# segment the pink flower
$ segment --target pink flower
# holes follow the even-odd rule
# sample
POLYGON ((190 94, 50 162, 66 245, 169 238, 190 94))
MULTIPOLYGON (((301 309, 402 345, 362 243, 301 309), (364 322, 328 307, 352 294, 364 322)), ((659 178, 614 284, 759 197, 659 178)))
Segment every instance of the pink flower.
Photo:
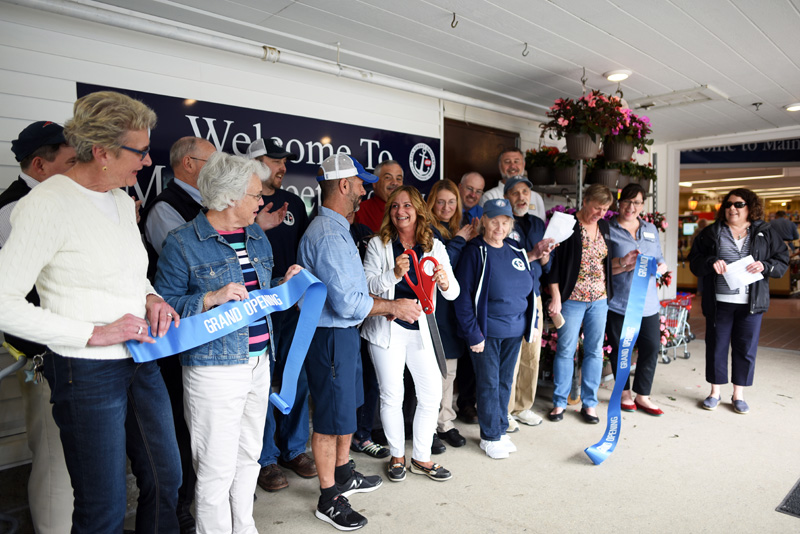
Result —
POLYGON ((668 223, 665 219, 663 222, 662 220, 662 226, 664 229, 668 228, 668 223))
POLYGON ((570 122, 566 119, 562 117, 563 118, 559 118, 558 121, 557 121, 560 126, 566 127, 569 123, 570 122))
POLYGON ((661 343, 662 345, 666 345, 667 341, 666 337, 662 336, 661 339, 661 343))

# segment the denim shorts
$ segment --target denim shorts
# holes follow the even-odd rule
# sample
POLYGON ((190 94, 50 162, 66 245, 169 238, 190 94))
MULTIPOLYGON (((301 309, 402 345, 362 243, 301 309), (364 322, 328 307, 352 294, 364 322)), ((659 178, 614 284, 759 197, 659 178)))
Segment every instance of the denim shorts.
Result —
POLYGON ((356 327, 346 328, 332 328, 318 327, 311 342, 305 363, 310 394, 314 402, 313 429, 316 433, 330 435, 346 435, 354 433, 357 429, 356 409, 363 400, 363 385, 358 372, 358 363, 360 363, 360 337, 356 327))

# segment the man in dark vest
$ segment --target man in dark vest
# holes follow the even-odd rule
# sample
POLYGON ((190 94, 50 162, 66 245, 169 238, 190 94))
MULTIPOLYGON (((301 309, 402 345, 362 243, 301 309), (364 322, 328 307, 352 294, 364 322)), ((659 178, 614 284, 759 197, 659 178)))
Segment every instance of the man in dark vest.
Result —
MULTIPOLYGON (((261 183, 264 207, 255 220, 266 233, 273 250, 274 266, 272 272, 274 278, 282 278, 289 266, 296 263, 298 245, 309 223, 305 204, 299 196, 281 188, 286 169, 287 158, 296 159, 296 155, 284 149, 280 141, 275 138, 266 137, 253 141, 248 148, 246 157, 257 160, 270 170, 270 177, 261 183), (269 217, 282 216, 282 224, 274 226, 267 221, 269 217)), ((278 464, 293 471, 302 478, 312 478, 318 475, 313 459, 304 451, 309 438, 308 387, 306 374, 304 368, 300 373, 297 386, 297 400, 288 415, 277 414, 271 405, 267 413, 262 452, 259 461, 261 468, 257 483, 264 491, 274 492, 286 488, 289 482, 278 464)), ((299 313, 295 306, 288 310, 271 314, 273 329, 273 346, 276 350, 272 364, 272 387, 280 387, 284 367, 296 326, 299 313)))
MULTIPOLYGON (((48 349, 44 346, 6 334, 5 339, 10 346, 30 358, 25 372, 20 372, 20 386, 26 420, 28 443, 33 455, 32 468, 28 485, 29 505, 35 531, 41 533, 68 533, 72 521, 73 495, 69 476, 65 463, 58 428, 53 419, 50 403, 51 390, 45 380, 36 379, 36 366, 41 364, 41 355, 48 349)), ((4 245, 11 232, 10 216, 17 202, 40 183, 54 175, 64 173, 75 164, 75 150, 66 144, 62 126, 52 122, 40 121, 27 126, 12 143, 12 149, 21 169, 19 176, 0 196, 0 248, 4 245)), ((29 302, 39 306, 39 298, 34 287, 27 297, 29 302)))
MULTIPOLYGON (((146 244, 149 257, 148 277, 154 279, 159 255, 165 238, 170 231, 194 219, 202 209, 200 192, 197 188, 197 179, 207 160, 216 150, 213 144, 199 137, 183 137, 174 143, 170 150, 170 163, 175 178, 147 207, 142 218, 146 244)), ((170 397, 183 474, 183 479, 178 494, 177 513, 182 534, 193 534, 196 530, 195 521, 190 511, 194 496, 196 477, 192 463, 190 437, 184 418, 182 373, 178 355, 159 360, 160 369, 170 397)))

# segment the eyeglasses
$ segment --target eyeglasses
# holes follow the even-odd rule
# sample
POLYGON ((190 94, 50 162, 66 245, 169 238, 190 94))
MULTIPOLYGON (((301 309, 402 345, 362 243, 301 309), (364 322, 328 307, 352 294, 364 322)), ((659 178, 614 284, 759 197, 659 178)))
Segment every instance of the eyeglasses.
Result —
POLYGON ((622 200, 621 199, 620 204, 628 204, 638 208, 644 205, 644 202, 639 201, 635 201, 627 199, 628 200, 622 200))
POLYGON ((465 186, 465 188, 467 192, 481 196, 485 192, 481 189, 475 189, 469 186, 465 186))
POLYGON ((746 207, 747 206, 746 202, 742 201, 733 202, 729 201, 728 201, 723 204, 724 209, 728 209, 732 207, 736 207, 737 209, 741 209, 746 207))
POLYGON ((150 146, 149 146, 142 150, 139 150, 131 147, 125 146, 124 145, 119 148, 121 148, 140 155, 142 161, 146 158, 151 148, 150 146))
POLYGON ((260 191, 259 194, 253 194, 246 192, 245 191, 245 195, 248 196, 249 196, 257 200, 262 198, 262 195, 260 191))
POLYGON ((199 158, 191 156, 189 156, 191 160, 192 159, 198 161, 206 162, 209 160, 205 159, 199 158))

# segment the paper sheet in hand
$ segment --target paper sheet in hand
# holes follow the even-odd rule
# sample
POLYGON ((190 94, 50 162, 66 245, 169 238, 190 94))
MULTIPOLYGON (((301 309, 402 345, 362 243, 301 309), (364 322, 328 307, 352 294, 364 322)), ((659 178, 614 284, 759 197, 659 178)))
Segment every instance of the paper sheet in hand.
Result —
POLYGON ((561 243, 573 234, 573 230, 575 223, 575 217, 572 215, 556 211, 553 214, 549 222, 544 235, 544 239, 550 238, 554 239, 555 243, 561 243))
POLYGON ((726 271, 723 276, 730 289, 736 289, 741 288, 763 279, 763 276, 759 273, 751 273, 746 271, 746 267, 755 261, 751 254, 746 257, 727 265, 726 271))

